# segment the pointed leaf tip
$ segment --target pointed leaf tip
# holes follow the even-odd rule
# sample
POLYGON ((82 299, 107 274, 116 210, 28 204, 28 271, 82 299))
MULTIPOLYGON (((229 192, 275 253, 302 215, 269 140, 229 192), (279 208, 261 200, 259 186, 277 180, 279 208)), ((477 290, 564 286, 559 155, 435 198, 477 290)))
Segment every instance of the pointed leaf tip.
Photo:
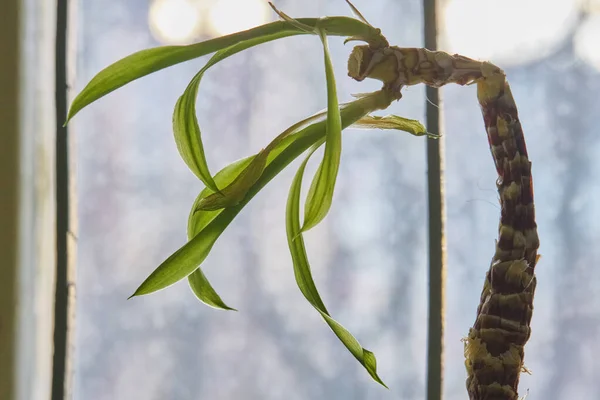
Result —
POLYGON ((279 17, 286 22, 290 23, 291 24, 298 29, 309 33, 315 33, 315 28, 312 27, 302 23, 293 18, 292 18, 283 12, 276 8, 276 6, 271 2, 267 2, 270 6, 279 17))
POLYGON ((219 295, 217 294, 200 268, 197 268, 192 274, 188 276, 188 283, 193 292, 200 301, 214 308, 229 311, 237 311, 237 310, 225 304, 219 295))
POLYGON ((333 332, 349 351, 363 366, 374 380, 387 388, 376 372, 376 360, 374 354, 363 348, 350 332, 330 316, 322 300, 314 282, 308 260, 300 227, 300 219, 299 214, 302 179, 308 159, 323 142, 316 143, 300 166, 291 184, 286 209, 286 229, 288 244, 292 258, 295 278, 298 286, 305 297, 313 307, 317 310, 333 332))
POLYGON ((372 26, 366 19, 358 9, 357 7, 352 4, 349 0, 346 0, 346 2, 350 7, 355 15, 363 22, 369 26, 373 27, 372 26))
POLYGON ((353 126, 354 127, 370 129, 378 129, 401 130, 415 136, 424 136, 426 135, 433 138, 436 138, 440 136, 428 132, 423 124, 416 120, 406 118, 395 115, 377 116, 368 115, 358 120, 353 126))

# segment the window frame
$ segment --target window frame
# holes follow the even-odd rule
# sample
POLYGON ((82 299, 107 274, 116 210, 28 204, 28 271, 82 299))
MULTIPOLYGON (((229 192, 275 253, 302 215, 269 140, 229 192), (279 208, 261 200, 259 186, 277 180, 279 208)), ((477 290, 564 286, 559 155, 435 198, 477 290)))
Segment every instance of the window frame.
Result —
MULTIPOLYGON (((0 64, 0 122, 4 128, 0 140, 0 252, 3 256, 0 285, 0 357, 0 398, 10 400, 63 400, 72 398, 72 388, 75 311, 75 261, 77 241, 77 215, 75 187, 74 143, 67 129, 63 126, 71 94, 69 90, 74 79, 75 41, 75 23, 76 0, 5 0, 0 18, 0 51, 6 61, 0 64)), ((430 216, 430 275, 430 281, 439 282, 431 287, 430 296, 436 295, 443 311, 443 279, 445 266, 443 229, 444 211, 442 192, 443 148, 440 141, 429 141, 428 155, 430 216)), ((435 12, 441 0, 424 0, 426 35, 436 35, 435 12)), ((440 131, 440 108, 427 105, 429 131, 440 131)), ((443 313, 437 318, 442 325, 433 327, 430 352, 443 335, 443 313)), ((441 373, 441 354, 430 378, 441 373)), ((428 97, 437 99, 437 90, 428 90, 428 97)), ((436 364, 435 355, 428 363, 436 364)))
POLYGON ((0 120, 4 129, 0 139, 0 164, 2 187, 0 214, 0 246, 5 261, 1 264, 3 278, 0 282, 0 296, 3 305, 0 309, 0 343, 2 356, 0 360, 0 398, 13 400, 47 399, 51 388, 52 371, 55 277, 55 226, 56 222, 55 175, 55 116, 54 55, 56 24, 56 3, 39 0, 9 0, 4 3, 0 26, 0 53, 4 55, 6 62, 0 63, 0 120))

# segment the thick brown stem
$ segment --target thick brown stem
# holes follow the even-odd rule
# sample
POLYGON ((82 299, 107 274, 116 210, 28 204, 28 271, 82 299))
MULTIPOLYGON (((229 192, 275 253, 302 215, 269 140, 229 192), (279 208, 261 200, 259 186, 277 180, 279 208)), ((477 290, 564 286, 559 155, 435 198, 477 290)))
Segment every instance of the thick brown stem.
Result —
POLYGON ((478 96, 492 154, 498 174, 497 184, 501 206, 501 215, 495 253, 486 276, 475 323, 465 341, 466 368, 468 372, 467 387, 471 400, 516 400, 520 373, 524 370, 524 346, 529 338, 536 280, 534 273, 539 245, 533 200, 533 189, 530 163, 516 106, 503 71, 492 64, 442 52, 416 48, 387 47, 374 49, 368 46, 356 46, 348 62, 349 76, 360 81, 367 77, 383 81, 386 88, 399 95, 401 87, 421 83, 435 87, 451 83, 463 85, 477 83, 478 96))
POLYGON ((471 329, 465 344, 466 367, 468 372, 467 387, 471 400, 516 400, 520 373, 524 370, 524 346, 530 336, 530 325, 533 309, 533 300, 536 283, 534 272, 539 245, 533 200, 531 167, 515 103, 503 74, 494 74, 478 80, 478 93, 491 151, 499 177, 497 183, 501 206, 501 214, 496 252, 486 276, 475 323, 471 329))

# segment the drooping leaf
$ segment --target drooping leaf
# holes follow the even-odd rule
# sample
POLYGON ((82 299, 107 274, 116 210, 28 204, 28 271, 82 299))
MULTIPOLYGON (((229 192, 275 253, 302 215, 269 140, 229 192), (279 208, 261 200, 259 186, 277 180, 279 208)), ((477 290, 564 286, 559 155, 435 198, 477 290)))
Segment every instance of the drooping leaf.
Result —
POLYGON ((138 288, 131 297, 147 294, 160 290, 175 283, 191 274, 204 260, 208 255, 217 239, 229 224, 237 213, 233 208, 220 213, 209 222, 200 233, 190 240, 182 247, 170 256, 150 274, 150 275, 138 288))
POLYGON ((193 273, 188 276, 189 286, 197 297, 204 303, 218 309, 237 311, 237 310, 226 305, 213 288, 200 268, 198 268, 193 273))
MULTIPOLYGON (((307 33, 284 21, 277 21, 244 31, 185 46, 164 46, 143 50, 132 54, 110 65, 98 73, 75 98, 72 103, 67 118, 67 122, 86 106, 115 90, 135 80, 168 67, 224 49, 242 41, 266 36, 266 41, 307 33)), ((303 24, 314 27, 318 25, 327 31, 327 35, 338 36, 355 36, 372 43, 377 47, 387 46, 387 41, 378 29, 371 27, 356 19, 345 17, 327 17, 325 18, 300 18, 296 20, 303 24)))
MULTIPOLYGON (((256 45, 272 40, 271 36, 280 37, 278 33, 270 35, 265 35, 245 40, 217 52, 211 58, 207 63, 193 78, 176 104, 173 116, 173 132, 178 151, 186 164, 194 174, 215 192, 220 192, 215 184, 208 168, 201 136, 201 132, 196 114, 196 101, 200 82, 206 71, 211 67, 224 59, 256 45)), ((212 198, 224 198, 218 193, 212 198)))
MULTIPOLYGON (((213 198, 224 199, 230 192, 235 191, 235 182, 244 181, 243 177, 246 171, 257 169, 251 167, 259 157, 263 160, 257 164, 262 165, 261 173, 268 161, 282 152, 289 142, 285 141, 299 129, 323 117, 325 113, 319 113, 295 124, 280 135, 258 154, 232 163, 215 175, 215 180, 220 187, 226 186, 221 193, 215 193, 208 187, 203 190, 196 199, 191 210, 188 221, 188 239, 192 239, 196 235, 221 212, 224 208, 214 209, 208 209, 201 207, 205 200, 213 198)), ((198 268, 188 276, 188 282, 192 290, 198 299, 210 306, 226 310, 235 310, 225 304, 216 292, 200 268, 198 268)), ((248 185, 246 192, 256 181, 260 175, 250 181, 246 181, 248 185)))
POLYGON ((318 31, 323 45, 327 86, 327 108, 326 141, 324 154, 323 158, 310 187, 306 202, 304 220, 302 231, 306 231, 318 224, 327 214, 331 206, 341 155, 341 133, 342 127, 338 102, 334 72, 329 52, 326 34, 321 30, 318 31))
POLYGON ((373 353, 363 348, 354 336, 340 324, 331 317, 322 300, 314 282, 307 256, 300 225, 300 196, 302 180, 307 162, 315 150, 320 146, 322 142, 314 145, 311 151, 300 166, 292 182, 289 193, 286 210, 286 228, 288 244, 292 258, 295 278, 298 286, 305 297, 314 308, 318 311, 335 334, 351 353, 365 368, 373 379, 385 387, 387 387, 380 378, 377 373, 376 359, 373 353))
MULTIPOLYGON (((190 217, 199 232, 153 271, 150 275, 137 289, 131 297, 148 294, 165 288, 190 275, 205 259, 219 236, 249 201, 272 179, 292 161, 319 140, 325 136, 325 121, 320 121, 312 124, 281 142, 279 147, 271 152, 262 175, 250 189, 242 201, 235 206, 216 211, 197 211, 201 213, 212 213, 190 217)), ((379 91, 344 105, 341 111, 342 123, 343 127, 349 126, 365 115, 373 111, 387 108, 393 99, 386 91, 379 91)), ((214 177, 218 182, 219 173, 214 177)))
MULTIPOLYGON (((221 298, 216 292, 200 268, 198 268, 188 276, 188 283, 193 292, 200 301, 212 307, 225 310, 237 310, 225 304, 221 298)), ((187 232, 189 241, 197 235, 213 220, 220 214, 222 210, 196 212, 198 204, 205 198, 214 192, 207 186, 197 197, 192 207, 188 220, 187 232)), ((251 163, 255 156, 252 156, 239 160, 227 166, 217 173, 214 179, 218 186, 224 186, 228 185, 235 180, 244 169, 251 163)))
POLYGON ((405 131, 415 136, 422 136, 426 135, 430 137, 439 137, 439 135, 427 132, 426 128, 417 120, 409 119, 395 115, 381 116, 371 116, 369 115, 362 118, 352 125, 352 127, 371 129, 388 129, 405 131))
POLYGON ((176 145, 181 157, 193 173, 208 187, 214 191, 219 191, 211 175, 206 159, 199 126, 196 114, 196 100, 199 82, 205 69, 203 68, 192 80, 182 95, 176 103, 175 110, 173 116, 173 131, 176 145))

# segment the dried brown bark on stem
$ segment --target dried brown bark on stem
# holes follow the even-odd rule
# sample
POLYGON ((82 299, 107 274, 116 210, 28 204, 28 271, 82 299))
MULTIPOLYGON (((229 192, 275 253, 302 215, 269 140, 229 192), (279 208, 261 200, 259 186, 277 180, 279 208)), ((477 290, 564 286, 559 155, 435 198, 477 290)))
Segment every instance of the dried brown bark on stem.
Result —
POLYGON ((478 94, 491 151, 499 177, 497 183, 501 206, 501 215, 495 253, 490 268, 487 272, 475 323, 465 343, 466 368, 469 374, 467 386, 471 400, 517 400, 520 373, 524 370, 524 346, 531 334, 530 324, 533 310, 533 300, 536 284, 534 269, 538 258, 537 251, 539 244, 533 199, 533 188, 530 163, 518 114, 509 86, 502 75, 495 75, 478 81, 478 94))
POLYGON ((496 250, 486 276, 476 319, 465 342, 465 364, 468 372, 467 389, 471 400, 516 400, 520 374, 524 369, 524 346, 529 338, 536 280, 534 273, 539 245, 533 200, 533 189, 530 163, 516 106, 503 71, 491 63, 481 62, 457 55, 417 48, 388 47, 383 49, 373 49, 368 46, 356 46, 348 62, 349 76, 360 81, 367 77, 382 80, 385 87, 399 96, 403 86, 421 83, 436 87, 450 83, 465 84, 477 84, 479 100, 492 155, 498 174, 497 184, 501 206, 501 213, 496 250))

